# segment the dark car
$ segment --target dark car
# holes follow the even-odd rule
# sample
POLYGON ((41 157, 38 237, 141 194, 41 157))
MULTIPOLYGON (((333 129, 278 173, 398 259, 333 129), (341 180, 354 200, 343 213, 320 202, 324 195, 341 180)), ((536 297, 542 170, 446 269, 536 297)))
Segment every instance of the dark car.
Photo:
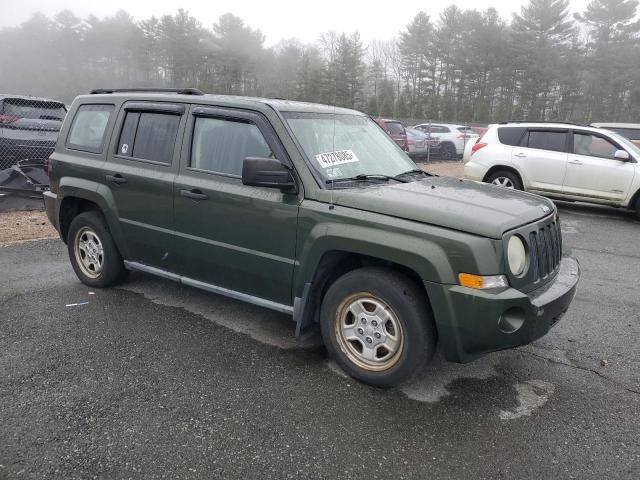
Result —
POLYGON ((380 118, 375 118, 374 121, 397 143, 401 148, 407 152, 409 151, 409 147, 407 135, 406 131, 404 127, 401 122, 395 120, 380 118))
POLYGON ((68 247, 71 264, 81 281, 93 287, 109 287, 125 280, 128 270, 140 271, 292 315, 298 333, 318 323, 327 349, 344 370, 364 382, 381 387, 392 387, 417 375, 432 358, 437 342, 448 361, 467 362, 485 353, 526 344, 546 334, 566 311, 574 296, 579 275, 578 261, 562 255, 561 231, 555 204, 539 196, 464 180, 429 175, 418 168, 368 116, 353 110, 291 101, 203 94, 193 89, 173 92, 104 91, 76 98, 65 121, 51 163, 51 191, 44 193, 47 215, 68 247))
POLYGON ((50 99, 15 95, 0 95, 0 170, 5 169, 23 160, 36 161, 45 161, 54 150, 58 134, 67 111, 65 105, 58 101, 50 99))

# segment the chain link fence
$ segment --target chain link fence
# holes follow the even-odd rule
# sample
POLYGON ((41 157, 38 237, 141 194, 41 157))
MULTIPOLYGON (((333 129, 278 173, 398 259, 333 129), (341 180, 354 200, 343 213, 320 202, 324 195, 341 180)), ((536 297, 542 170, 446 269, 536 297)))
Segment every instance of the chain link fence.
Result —
POLYGON ((51 99, 40 98, 16 95, 0 95, 0 171, 10 168, 19 162, 31 164, 44 163, 49 156, 53 152, 62 123, 67 111, 64 103, 51 99))

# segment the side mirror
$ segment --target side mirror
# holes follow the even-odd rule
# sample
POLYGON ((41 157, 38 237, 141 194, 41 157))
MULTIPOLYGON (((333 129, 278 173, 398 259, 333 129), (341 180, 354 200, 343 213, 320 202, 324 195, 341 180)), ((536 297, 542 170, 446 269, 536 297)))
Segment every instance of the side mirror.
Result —
POLYGON ((272 188, 277 188, 286 193, 297 193, 297 186, 290 170, 277 159, 269 158, 248 157, 243 160, 242 177, 242 183, 248 186, 252 186, 272 188))
POLYGON ((618 160, 625 161, 629 160, 630 157, 628 152, 624 150, 616 150, 616 152, 614 154, 614 158, 618 160))

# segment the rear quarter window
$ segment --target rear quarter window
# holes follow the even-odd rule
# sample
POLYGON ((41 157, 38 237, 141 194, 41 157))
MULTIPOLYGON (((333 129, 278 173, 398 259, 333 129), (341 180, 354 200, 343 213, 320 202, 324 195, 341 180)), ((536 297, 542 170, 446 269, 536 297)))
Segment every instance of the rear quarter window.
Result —
POLYGON ((524 133, 526 132, 526 128, 520 127, 499 127, 498 130, 498 136, 500 143, 506 145, 515 146, 519 145, 524 133))
POLYGON ((108 124, 114 109, 114 105, 108 105, 92 104, 90 105, 81 105, 76 112, 69 134, 67 144, 67 148, 95 153, 102 153, 105 136, 108 124))

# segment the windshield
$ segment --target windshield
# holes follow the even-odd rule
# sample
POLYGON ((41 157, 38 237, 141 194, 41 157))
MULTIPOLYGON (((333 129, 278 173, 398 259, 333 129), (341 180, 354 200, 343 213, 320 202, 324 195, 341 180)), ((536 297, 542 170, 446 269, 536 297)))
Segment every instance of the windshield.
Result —
POLYGON ((398 135, 402 135, 406 132, 405 131, 404 127, 398 122, 386 122, 386 125, 388 130, 390 134, 398 135))
POLYGON ((301 113, 285 112, 284 115, 294 134, 301 145, 313 167, 326 180, 354 177, 358 175, 380 175, 393 176, 416 169, 416 166, 388 135, 372 120, 363 115, 301 113))

